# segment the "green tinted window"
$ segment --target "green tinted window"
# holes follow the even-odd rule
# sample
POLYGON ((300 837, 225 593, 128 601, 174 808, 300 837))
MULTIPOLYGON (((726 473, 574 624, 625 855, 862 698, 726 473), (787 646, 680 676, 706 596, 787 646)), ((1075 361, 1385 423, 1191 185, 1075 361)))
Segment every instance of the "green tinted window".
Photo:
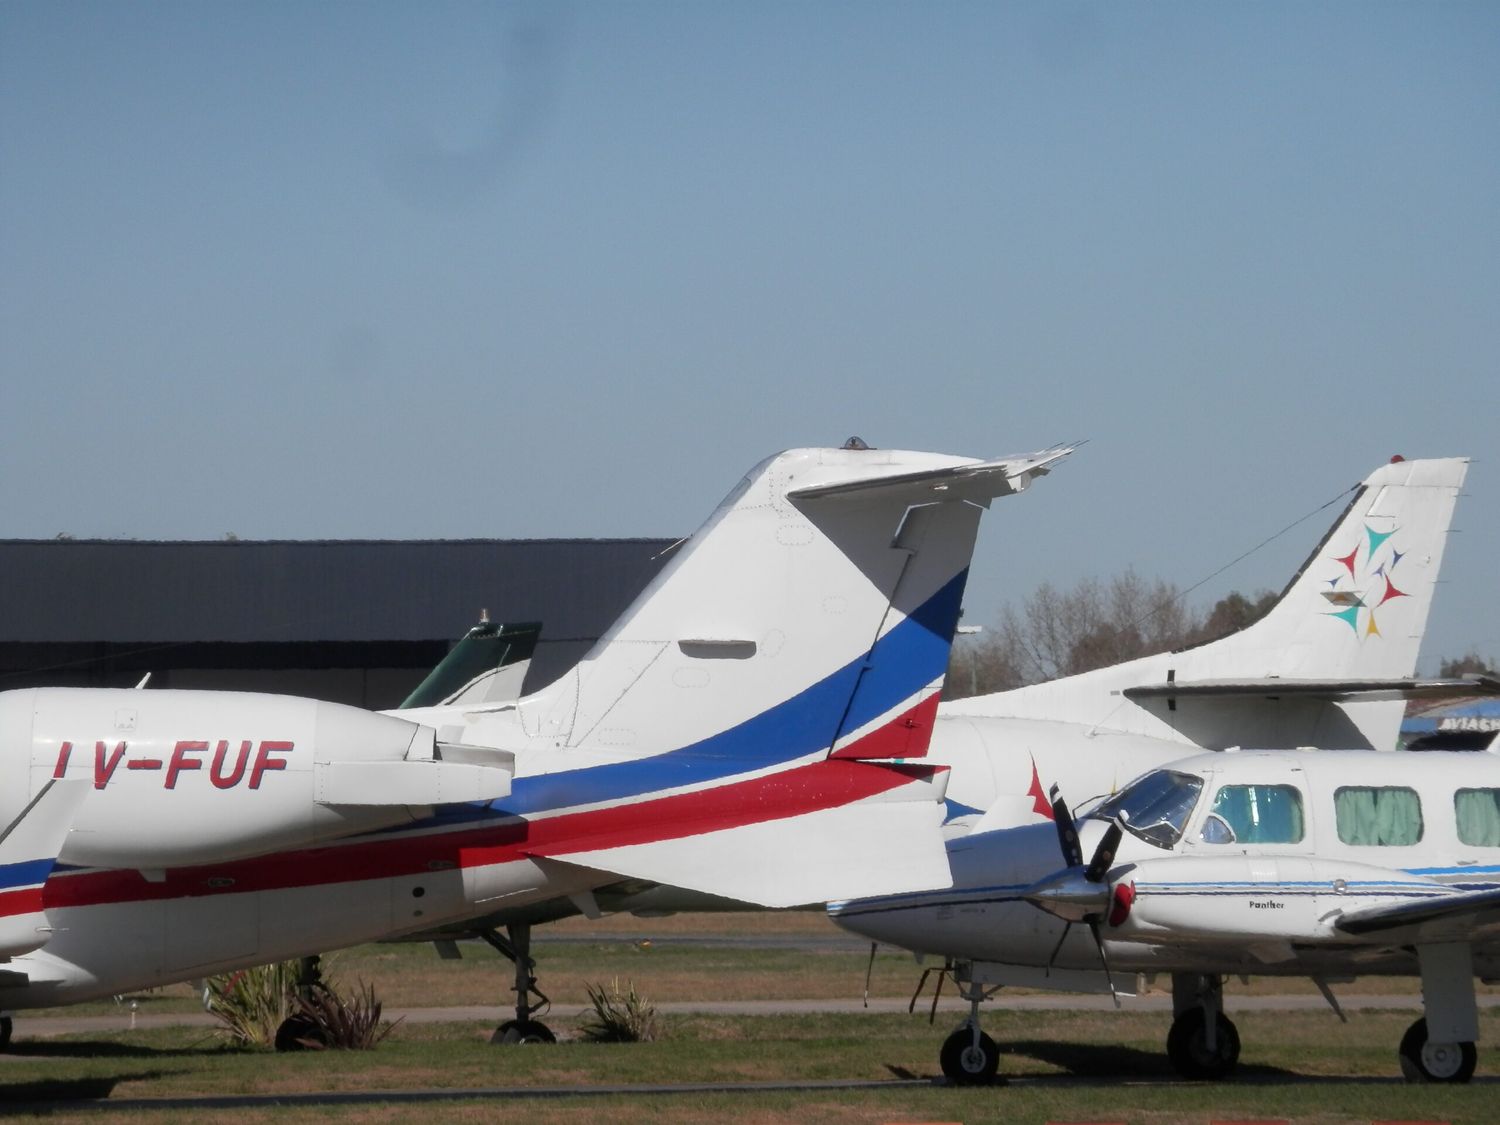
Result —
POLYGON ((1495 847, 1500 846, 1500 789, 1461 789, 1455 795, 1455 814, 1458 836, 1462 844, 1473 846, 1495 847))
POLYGON ((1423 837, 1423 819, 1419 797, 1413 789, 1402 787, 1344 787, 1335 791, 1334 797, 1338 837, 1345 844, 1368 846, 1407 846, 1417 844, 1423 837))

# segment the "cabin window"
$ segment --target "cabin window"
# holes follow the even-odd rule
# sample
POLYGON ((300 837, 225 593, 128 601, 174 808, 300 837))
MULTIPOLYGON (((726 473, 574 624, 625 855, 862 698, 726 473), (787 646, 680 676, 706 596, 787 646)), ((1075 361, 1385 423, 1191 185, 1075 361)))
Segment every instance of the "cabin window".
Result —
POLYGON ((1211 843, 1280 844, 1299 843, 1304 837, 1303 803, 1300 792, 1294 785, 1225 785, 1219 789, 1201 834, 1203 841, 1211 843))
POLYGON ((1161 769, 1143 776, 1103 803, 1089 816, 1109 821, 1122 816, 1125 829, 1143 840, 1160 848, 1171 848, 1181 837, 1182 831, 1202 789, 1203 781, 1198 776, 1161 769))
POLYGON ((1343 787, 1335 790, 1334 799, 1338 837, 1345 844, 1364 846, 1409 846, 1417 843, 1423 838, 1423 821, 1420 800, 1415 790, 1404 787, 1343 787))
POLYGON ((1459 840, 1465 845, 1491 847, 1500 846, 1500 789, 1460 789, 1454 794, 1455 816, 1459 840))

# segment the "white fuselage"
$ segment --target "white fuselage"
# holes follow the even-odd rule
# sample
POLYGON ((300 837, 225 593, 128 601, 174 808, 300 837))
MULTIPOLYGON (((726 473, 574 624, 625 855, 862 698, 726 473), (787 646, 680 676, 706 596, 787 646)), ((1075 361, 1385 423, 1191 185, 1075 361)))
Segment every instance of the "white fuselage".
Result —
MULTIPOLYGON (((1167 848, 1127 830, 1108 878, 1109 885, 1129 884, 1134 902, 1122 925, 1100 924, 1111 967, 1128 972, 1204 972, 1303 975, 1415 972, 1411 951, 1390 941, 1342 935, 1332 925, 1340 916, 1372 907, 1500 885, 1500 757, 1486 753, 1373 754, 1367 751, 1230 752, 1157 763, 1201 782, 1201 789, 1167 848), (1262 823, 1247 832, 1264 840, 1232 838, 1210 820, 1217 805, 1224 817, 1260 815, 1262 823), (1300 810, 1293 826, 1273 824, 1291 793, 1300 810)), ((867 937, 931 955, 1036 969, 1047 966, 1066 923, 1023 899, 1024 891, 1064 866, 1054 825, 1034 814, 1028 823, 962 835, 947 844, 955 883, 950 890, 832 904, 829 911, 839 924, 867 937)), ((1087 926, 1074 926, 1052 962, 1063 985, 1069 973, 1097 973, 1100 957, 1087 926)), ((1043 785, 1058 781, 1065 792, 1097 792, 1100 781, 1077 766, 1052 774, 1039 762, 1043 785)), ((1500 967, 1500 941, 1482 934, 1475 946, 1475 971, 1490 976, 1500 967)), ((1101 819, 1085 819, 1079 828, 1084 856, 1088 858, 1107 825, 1101 819)))

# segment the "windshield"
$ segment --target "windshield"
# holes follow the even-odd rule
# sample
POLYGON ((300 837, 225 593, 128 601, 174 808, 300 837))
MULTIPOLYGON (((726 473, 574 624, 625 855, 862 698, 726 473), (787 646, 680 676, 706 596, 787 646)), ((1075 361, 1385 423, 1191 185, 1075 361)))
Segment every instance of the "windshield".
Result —
POLYGON ((1125 830, 1157 847, 1169 849, 1180 839, 1187 820, 1198 799, 1203 787, 1203 779, 1194 775, 1166 770, 1160 770, 1145 775, 1102 804, 1090 814, 1090 818, 1112 820, 1123 813, 1125 830))

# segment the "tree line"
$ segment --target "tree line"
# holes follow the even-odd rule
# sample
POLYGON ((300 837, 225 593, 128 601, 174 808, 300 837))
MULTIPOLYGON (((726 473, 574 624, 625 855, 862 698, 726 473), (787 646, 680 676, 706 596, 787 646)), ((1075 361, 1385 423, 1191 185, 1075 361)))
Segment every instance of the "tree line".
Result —
MULTIPOLYGON (((1183 592, 1175 584, 1159 579, 1145 579, 1132 568, 1106 582, 1090 577, 1065 590, 1046 582, 1019 604, 1006 604, 993 628, 962 638, 954 648, 944 698, 957 698, 1018 688, 1146 656, 1215 640, 1249 626, 1270 610, 1280 595, 1267 589, 1250 595, 1232 591, 1205 611, 1188 606, 1183 592)), ((1440 676, 1477 672, 1497 675, 1495 663, 1472 651, 1441 662, 1440 676)))

